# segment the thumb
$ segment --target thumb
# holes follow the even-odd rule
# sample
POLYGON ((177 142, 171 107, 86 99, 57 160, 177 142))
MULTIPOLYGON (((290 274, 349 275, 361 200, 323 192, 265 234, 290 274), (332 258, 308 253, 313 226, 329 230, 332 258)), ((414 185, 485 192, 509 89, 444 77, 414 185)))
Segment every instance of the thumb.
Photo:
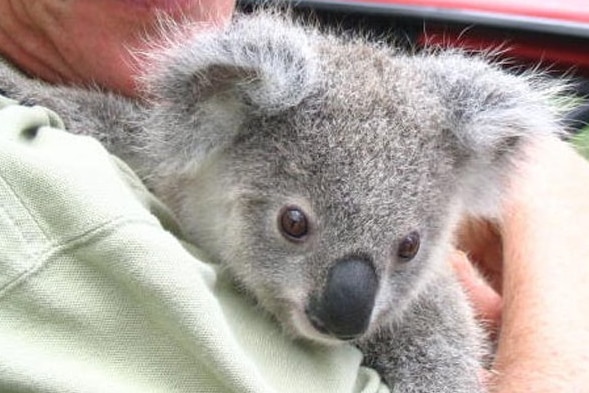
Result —
POLYGON ((456 250, 450 254, 450 261, 455 271, 460 282, 464 288, 469 298, 478 318, 486 324, 492 333, 496 333, 501 323, 502 300, 500 295, 494 290, 491 287, 469 261, 465 253, 456 250))

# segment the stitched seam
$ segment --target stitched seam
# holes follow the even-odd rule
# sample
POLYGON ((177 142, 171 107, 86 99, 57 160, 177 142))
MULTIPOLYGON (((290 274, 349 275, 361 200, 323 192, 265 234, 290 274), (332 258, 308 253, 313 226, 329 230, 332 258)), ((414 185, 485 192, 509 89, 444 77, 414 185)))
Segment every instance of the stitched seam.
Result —
POLYGON ((6 186, 13 196, 19 203, 22 207, 27 212, 29 216, 34 222, 47 241, 50 241, 50 236, 47 234, 35 215, 31 211, 28 206, 27 206, 19 195, 15 192, 14 188, 4 177, 0 176, 0 180, 6 186))
POLYGON ((46 266, 48 260, 51 256, 61 252, 66 252, 70 249, 91 241, 93 237, 103 237, 118 227, 124 224, 134 224, 139 223, 157 228, 161 227, 153 222, 140 218, 133 218, 125 216, 118 217, 70 238, 62 242, 54 242, 48 246, 44 252, 38 254, 38 260, 22 272, 15 278, 0 288, 0 299, 10 291, 17 287, 26 280, 46 266))
MULTIPOLYGON (((15 221, 10 212, 6 209, 0 206, 0 207, 4 213, 9 222, 9 225, 22 240, 24 244, 26 244, 31 241, 30 240, 26 238, 15 221)), ((39 252, 31 253, 27 248, 24 252, 24 253, 26 257, 33 258, 39 255, 39 252)), ((1 286, 0 289, 1 291, 1 286)))

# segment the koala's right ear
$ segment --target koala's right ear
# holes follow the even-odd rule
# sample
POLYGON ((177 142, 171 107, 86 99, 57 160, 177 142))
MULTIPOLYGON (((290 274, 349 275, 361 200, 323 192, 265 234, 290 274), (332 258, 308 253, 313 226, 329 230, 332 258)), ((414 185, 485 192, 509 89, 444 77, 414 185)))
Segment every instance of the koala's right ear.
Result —
POLYGON ((442 135, 449 144, 456 159, 457 169, 461 171, 460 178, 465 205, 471 214, 494 217, 498 211, 505 183, 514 163, 526 157, 522 147, 534 140, 562 135, 562 128, 559 122, 559 114, 565 109, 567 83, 536 72, 513 74, 504 70, 500 66, 480 57, 471 57, 459 52, 443 52, 433 56, 418 58, 417 66, 428 79, 429 85, 445 108, 446 129, 442 135))
POLYGON ((178 39, 172 44, 147 56, 147 62, 141 82, 154 105, 154 117, 149 121, 156 124, 151 127, 162 126, 166 129, 175 129, 174 135, 156 136, 156 140, 164 138, 174 148, 182 150, 189 149, 186 144, 188 139, 201 144, 199 149, 212 147, 231 136, 221 134, 233 132, 234 125, 250 111, 258 113, 276 113, 298 104, 315 89, 317 65, 316 58, 309 42, 312 33, 279 16, 270 13, 251 16, 239 16, 224 30, 212 29, 200 31, 189 38, 178 39), (189 132, 196 134, 189 137, 181 134, 189 132))

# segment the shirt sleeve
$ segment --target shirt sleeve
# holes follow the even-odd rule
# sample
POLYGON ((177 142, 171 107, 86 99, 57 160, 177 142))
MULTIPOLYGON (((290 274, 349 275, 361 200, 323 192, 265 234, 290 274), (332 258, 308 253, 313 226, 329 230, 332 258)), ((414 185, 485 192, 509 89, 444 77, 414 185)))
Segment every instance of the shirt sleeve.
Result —
POLYGON ((201 262, 197 248, 182 243, 180 231, 168 210, 149 193, 126 165, 110 155, 93 139, 64 132, 62 123, 56 114, 42 107, 24 107, 0 96, 0 392, 113 392, 302 393, 384 393, 388 391, 375 372, 361 366, 361 353, 348 345, 326 347, 287 339, 276 324, 251 301, 235 290, 214 265, 201 262))

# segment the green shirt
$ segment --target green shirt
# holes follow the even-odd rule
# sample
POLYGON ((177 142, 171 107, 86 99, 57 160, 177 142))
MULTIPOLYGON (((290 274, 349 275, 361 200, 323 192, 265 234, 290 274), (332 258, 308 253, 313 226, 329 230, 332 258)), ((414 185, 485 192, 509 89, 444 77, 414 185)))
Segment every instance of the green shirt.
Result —
POLYGON ((55 113, 40 107, 24 107, 0 96, 0 392, 120 392, 131 393, 164 392, 315 393, 388 392, 375 372, 360 366, 361 354, 351 346, 328 347, 289 340, 275 323, 217 273, 217 268, 198 259, 198 250, 181 242, 176 223, 167 209, 150 194, 127 166, 107 153, 96 140, 63 132, 63 123, 55 113))

